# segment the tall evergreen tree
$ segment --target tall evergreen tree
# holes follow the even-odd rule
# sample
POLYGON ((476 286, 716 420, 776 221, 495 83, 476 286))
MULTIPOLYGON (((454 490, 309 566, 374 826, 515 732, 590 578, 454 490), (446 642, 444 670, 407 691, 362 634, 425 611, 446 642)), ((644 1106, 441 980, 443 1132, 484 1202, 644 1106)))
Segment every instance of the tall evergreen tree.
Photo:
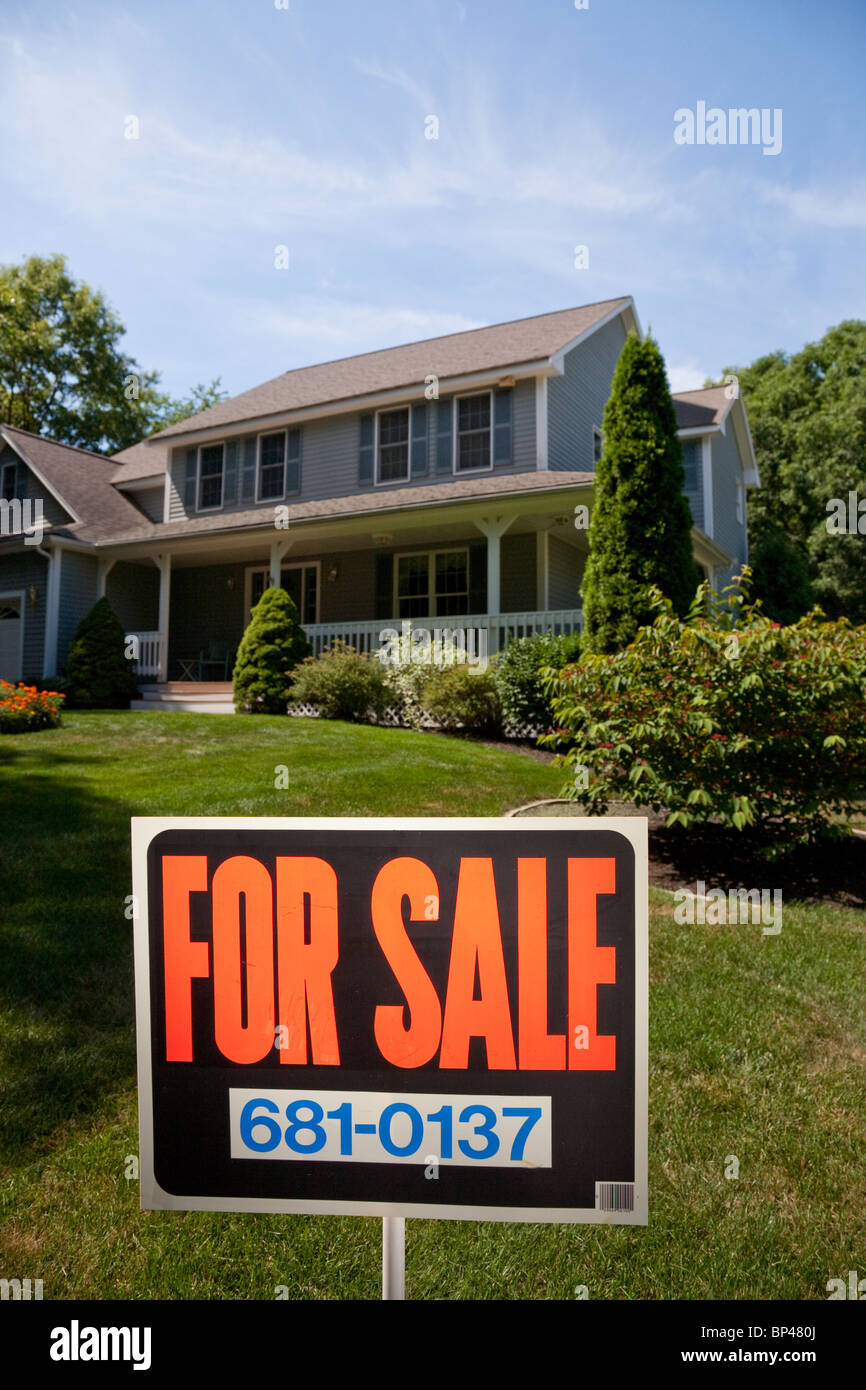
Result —
POLYGON ((581 590, 585 622, 584 650, 605 654, 626 647, 640 627, 652 621, 648 590, 653 583, 670 599, 679 615, 686 614, 699 581, 691 546, 691 514, 684 490, 685 476, 674 408, 662 355, 652 338, 641 341, 631 333, 619 358, 603 420, 604 442, 596 473, 595 500, 589 531, 590 553, 581 590))

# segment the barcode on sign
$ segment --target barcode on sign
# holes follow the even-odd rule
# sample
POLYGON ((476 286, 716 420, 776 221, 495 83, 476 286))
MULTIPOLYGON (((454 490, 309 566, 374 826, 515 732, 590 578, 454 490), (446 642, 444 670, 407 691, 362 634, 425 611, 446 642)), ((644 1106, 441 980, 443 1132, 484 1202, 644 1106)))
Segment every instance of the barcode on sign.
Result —
POLYGON ((630 1212, 634 1210, 634 1182, 596 1182, 596 1210, 615 1212, 625 1211, 630 1212))

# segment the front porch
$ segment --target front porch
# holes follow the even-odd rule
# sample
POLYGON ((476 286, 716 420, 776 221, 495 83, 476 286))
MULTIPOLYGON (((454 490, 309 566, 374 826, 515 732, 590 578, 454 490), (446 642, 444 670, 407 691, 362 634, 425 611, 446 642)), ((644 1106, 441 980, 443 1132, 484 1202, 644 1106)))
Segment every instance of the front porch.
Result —
MULTIPOLYGON (((401 632, 403 622, 410 621, 413 630, 424 629, 432 634, 446 630, 466 633, 467 649, 477 654, 484 647, 489 656, 503 649, 509 641, 539 633, 572 634, 582 629, 583 617, 581 608, 527 611, 501 614, 457 614, 446 617, 424 617, 407 620, 399 618, 359 621, 305 624, 304 630, 316 657, 338 640, 366 654, 373 654, 382 649, 387 639, 382 635, 390 631, 401 632)), ((226 691, 231 699, 231 680, 210 682, 206 678, 216 674, 214 668, 225 664, 223 657, 183 658, 177 662, 178 672, 176 680, 164 681, 159 678, 168 665, 166 635, 158 631, 127 633, 127 640, 135 638, 139 654, 135 669, 140 677, 156 677, 156 684, 147 687, 151 699, 156 698, 150 693, 158 689, 167 691, 172 701, 181 702, 185 691, 197 699, 226 691)), ((143 707, 140 700, 132 708, 143 707)))

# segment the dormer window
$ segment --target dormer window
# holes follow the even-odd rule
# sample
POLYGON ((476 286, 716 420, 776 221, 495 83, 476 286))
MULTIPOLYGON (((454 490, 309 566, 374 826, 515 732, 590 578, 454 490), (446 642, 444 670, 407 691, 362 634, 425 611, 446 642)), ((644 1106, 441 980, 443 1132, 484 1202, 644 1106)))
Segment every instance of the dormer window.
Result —
POLYGON ((491 392, 457 398, 456 448, 455 471, 461 472, 492 468, 491 392))
POLYGON ((199 451, 199 510, 219 508, 222 504, 223 473, 224 461, 224 445, 220 444, 201 447, 199 451))

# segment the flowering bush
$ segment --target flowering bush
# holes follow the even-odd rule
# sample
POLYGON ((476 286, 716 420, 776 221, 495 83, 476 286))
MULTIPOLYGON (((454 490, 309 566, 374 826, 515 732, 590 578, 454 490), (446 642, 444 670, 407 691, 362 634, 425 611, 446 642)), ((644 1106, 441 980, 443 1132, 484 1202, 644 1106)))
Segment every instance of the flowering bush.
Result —
POLYGON ((16 685, 0 680, 0 733, 17 733, 33 731, 59 725, 61 713, 61 703, 65 697, 57 691, 39 691, 36 686, 16 685))
POLYGON ((431 634, 423 627, 413 630, 410 623, 403 622, 401 634, 389 629, 394 635, 389 638, 387 647, 380 656, 391 693, 391 703, 401 712, 404 722, 412 729, 421 730, 427 726, 429 713, 425 699, 425 692, 433 676, 438 672, 448 671, 457 666, 471 666, 471 655, 454 641, 428 640, 431 634))
POLYGON ((577 773, 568 794, 583 801, 592 813, 604 814, 611 799, 668 811, 668 824, 688 825, 713 818, 739 829, 767 818, 785 818, 790 839, 809 840, 826 826, 834 812, 849 812, 863 790, 866 761, 866 629, 853 627, 844 619, 829 623, 818 608, 788 628, 770 621, 740 593, 722 600, 703 584, 685 620, 678 619, 670 603, 654 590, 655 620, 624 650, 611 656, 591 656, 550 676, 549 685, 557 728, 541 742, 566 751, 561 760, 577 773))

